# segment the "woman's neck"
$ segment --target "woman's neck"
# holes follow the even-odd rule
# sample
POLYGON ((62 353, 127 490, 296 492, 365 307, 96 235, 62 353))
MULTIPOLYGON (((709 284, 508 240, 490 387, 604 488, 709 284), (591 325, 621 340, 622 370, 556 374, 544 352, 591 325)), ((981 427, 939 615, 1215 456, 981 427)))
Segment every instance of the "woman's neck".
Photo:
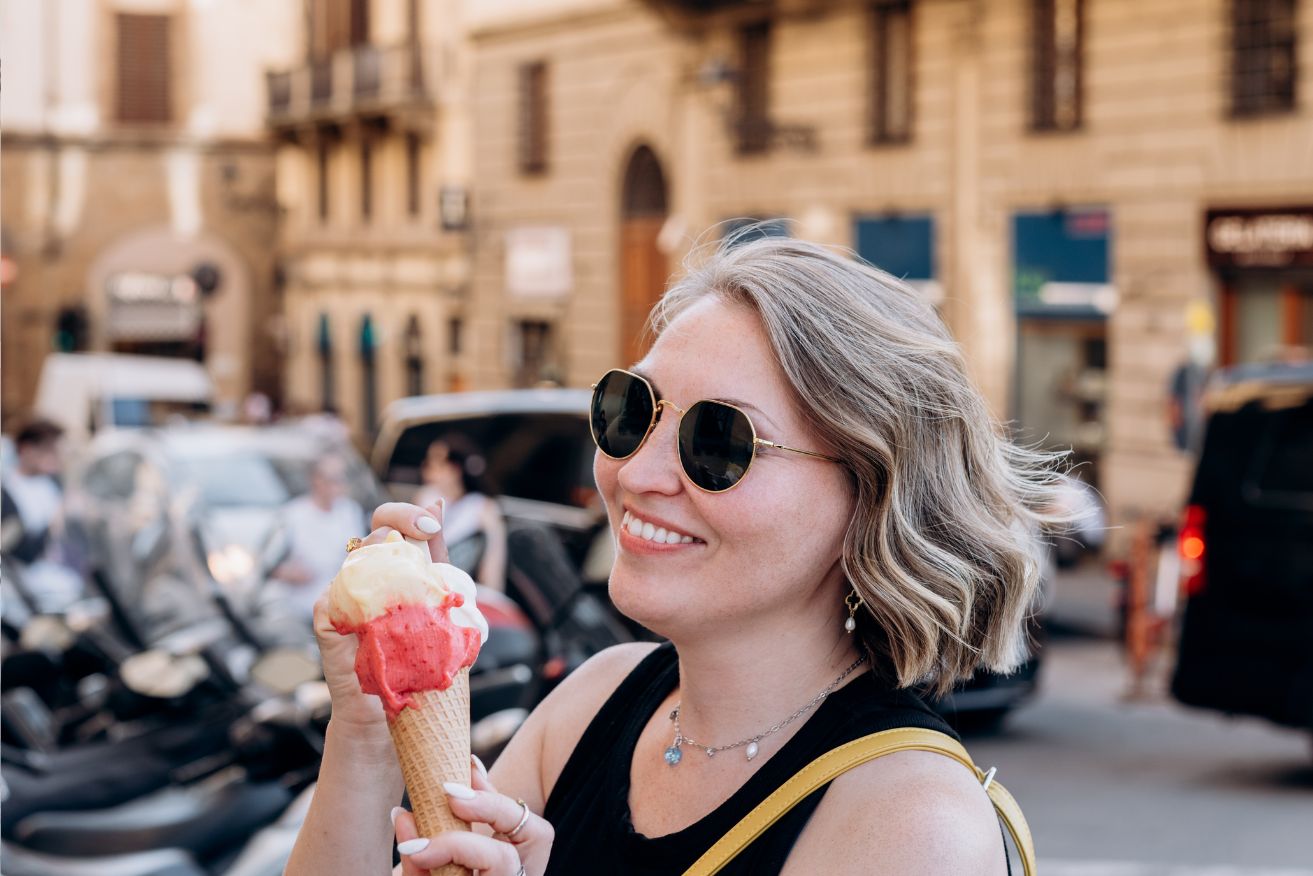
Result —
POLYGON ((798 614, 775 623, 754 622, 710 637, 676 642, 680 673, 680 730, 703 745, 724 746, 755 736, 789 717, 816 697, 859 657, 859 643, 845 632, 837 616, 814 612, 798 614))

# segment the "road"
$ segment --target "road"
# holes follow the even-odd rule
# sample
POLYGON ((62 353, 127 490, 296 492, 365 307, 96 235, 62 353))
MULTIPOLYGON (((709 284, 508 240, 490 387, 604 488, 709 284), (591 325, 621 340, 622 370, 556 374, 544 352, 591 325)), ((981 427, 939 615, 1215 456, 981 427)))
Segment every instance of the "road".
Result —
POLYGON ((1039 696, 1014 714, 998 735, 969 737, 966 742, 978 765, 999 767, 998 777, 1021 803, 1034 834, 1043 876, 1313 876, 1313 746, 1308 735, 1282 730, 1256 720, 1228 718, 1175 706, 1162 692, 1161 671, 1155 687, 1161 692, 1137 703, 1123 700, 1127 679, 1114 641, 1067 635, 1049 640, 1039 696))

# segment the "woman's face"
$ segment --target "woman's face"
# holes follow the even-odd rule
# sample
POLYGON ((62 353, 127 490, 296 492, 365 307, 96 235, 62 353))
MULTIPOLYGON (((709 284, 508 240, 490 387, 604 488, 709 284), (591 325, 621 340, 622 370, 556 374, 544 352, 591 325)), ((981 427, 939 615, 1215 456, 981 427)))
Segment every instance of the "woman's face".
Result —
MULTIPOLYGON (((659 633, 674 638, 725 629, 724 624, 797 618, 800 609, 812 609, 830 619, 840 612, 842 576, 838 566, 853 501, 845 472, 839 464, 783 451, 761 448, 743 480, 728 492, 709 494, 690 484, 682 472, 676 449, 677 412, 668 406, 638 453, 623 461, 596 453, 594 471, 617 542, 617 554, 610 581, 611 598, 622 612, 659 633), (627 514, 694 538, 693 543, 659 544, 631 534, 625 523, 627 514)), ((801 449, 826 453, 791 401, 788 386, 754 311, 709 297, 692 306, 671 323, 635 371, 649 378, 659 397, 685 409, 702 398, 730 401, 747 411, 760 438, 801 449)))

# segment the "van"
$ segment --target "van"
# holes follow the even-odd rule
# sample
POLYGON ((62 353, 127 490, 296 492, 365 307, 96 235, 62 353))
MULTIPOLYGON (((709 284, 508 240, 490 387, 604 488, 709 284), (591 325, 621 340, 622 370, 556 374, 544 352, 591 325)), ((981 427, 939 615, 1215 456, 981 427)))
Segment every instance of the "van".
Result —
POLYGON ((1206 393, 1204 443, 1178 537, 1184 610, 1171 693, 1183 704, 1230 714, 1257 716, 1282 725, 1313 732, 1313 363, 1241 367, 1217 376, 1206 393))
POLYGON ((63 427, 68 444, 79 447, 84 445, 92 434, 105 429, 162 425, 177 415, 194 416, 208 414, 214 399, 213 382, 203 365, 192 360, 110 353, 51 353, 43 363, 34 406, 37 415, 54 421, 63 427))

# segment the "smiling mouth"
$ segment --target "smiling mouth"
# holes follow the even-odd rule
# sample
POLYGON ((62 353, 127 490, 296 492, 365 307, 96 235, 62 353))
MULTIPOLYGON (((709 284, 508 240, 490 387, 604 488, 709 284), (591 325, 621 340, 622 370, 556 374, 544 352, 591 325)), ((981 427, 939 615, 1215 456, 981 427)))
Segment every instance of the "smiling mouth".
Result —
POLYGON ((667 529, 646 521, 626 510, 623 516, 621 526, 632 536, 657 544, 688 544, 702 541, 692 536, 672 529, 667 529))

